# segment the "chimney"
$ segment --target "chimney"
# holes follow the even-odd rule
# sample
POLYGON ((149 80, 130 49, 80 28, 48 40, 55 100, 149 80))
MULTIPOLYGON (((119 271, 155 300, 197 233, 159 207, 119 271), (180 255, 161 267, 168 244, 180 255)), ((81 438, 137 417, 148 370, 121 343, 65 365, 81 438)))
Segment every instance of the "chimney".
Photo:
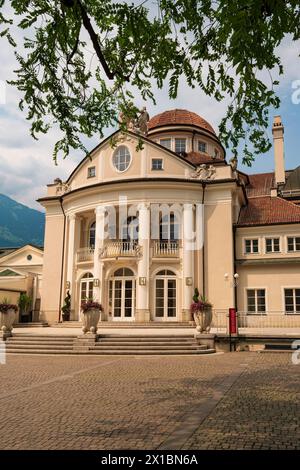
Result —
POLYGON ((272 129, 274 150, 275 170, 275 181, 277 186, 281 184, 285 184, 285 174, 284 151, 284 128, 281 120, 281 116, 275 116, 274 119, 272 129))

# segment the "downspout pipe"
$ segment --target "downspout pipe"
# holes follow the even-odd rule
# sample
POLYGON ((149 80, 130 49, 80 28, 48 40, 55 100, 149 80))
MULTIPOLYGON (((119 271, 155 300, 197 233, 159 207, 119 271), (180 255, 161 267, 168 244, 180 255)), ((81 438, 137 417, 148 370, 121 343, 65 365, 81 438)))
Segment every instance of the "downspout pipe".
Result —
POLYGON ((204 207, 205 195, 206 183, 202 182, 202 195, 203 215, 203 238, 202 257, 202 294, 204 297, 205 298, 206 297, 205 292, 206 288, 205 275, 205 212, 204 207))
MULTIPOLYGON (((237 271, 236 254, 236 227, 237 226, 233 225, 233 245, 234 263, 234 273, 238 272, 237 271)), ((238 283, 234 282, 234 307, 237 312, 237 284, 238 283)))
POLYGON ((60 206, 63 213, 64 218, 63 231, 63 244, 62 251, 61 270, 60 290, 59 299, 59 306, 58 304, 59 313, 58 322, 61 323, 61 306, 63 287, 63 276, 64 262, 65 248, 66 228, 66 215, 63 206, 63 201, 61 196, 60 199, 60 206))

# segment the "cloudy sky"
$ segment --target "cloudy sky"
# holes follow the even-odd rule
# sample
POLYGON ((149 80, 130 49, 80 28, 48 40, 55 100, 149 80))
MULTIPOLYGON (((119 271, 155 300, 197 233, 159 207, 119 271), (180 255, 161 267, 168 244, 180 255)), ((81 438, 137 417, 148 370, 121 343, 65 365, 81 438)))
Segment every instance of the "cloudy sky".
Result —
MULTIPOLYGON (((46 193, 46 184, 52 182, 57 176, 64 180, 84 155, 77 153, 70 156, 56 166, 52 160, 52 153, 54 145, 58 138, 58 133, 54 130, 46 136, 42 135, 39 141, 33 140, 29 133, 30 126, 25 117, 18 107, 20 95, 18 91, 11 86, 6 85, 6 101, 0 105, 0 192, 32 208, 42 209, 35 200, 46 193)), ((293 85, 297 79, 300 90, 299 54, 300 50, 300 44, 293 43, 287 38, 280 48, 280 53, 285 69, 285 74, 278 89, 278 93, 281 99, 281 108, 271 113, 269 132, 271 137, 271 125, 274 114, 281 114, 285 129, 285 148, 286 168, 289 169, 300 165, 300 104, 292 103, 293 85)), ((178 108, 188 109, 199 114, 211 123, 216 130, 221 119, 224 115, 227 103, 218 103, 204 95, 201 90, 189 89, 185 83, 181 83, 177 100, 169 100, 167 89, 158 91, 156 95, 158 105, 154 107, 150 102, 147 107, 151 116, 167 109, 178 108)), ((17 67, 12 48, 2 39, 2 45, 0 52, 1 68, 0 77, 1 83, 14 77, 13 70, 17 67)), ((243 170, 251 173, 256 172, 273 171, 273 155, 271 150, 268 154, 260 156, 250 169, 239 167, 243 170)), ((89 149, 93 148, 99 141, 97 135, 86 144, 89 149)), ((0 82, 0 96, 3 91, 0 82)), ((106 131, 107 136, 113 129, 106 131)), ((230 158, 230 149, 226 155, 230 158)))

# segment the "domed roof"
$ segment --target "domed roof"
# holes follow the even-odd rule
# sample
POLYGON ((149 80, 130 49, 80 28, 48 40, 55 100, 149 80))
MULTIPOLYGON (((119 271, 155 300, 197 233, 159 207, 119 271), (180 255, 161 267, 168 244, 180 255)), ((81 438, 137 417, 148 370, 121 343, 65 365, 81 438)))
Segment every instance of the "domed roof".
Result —
POLYGON ((215 132, 211 125, 204 119, 196 113, 187 110, 181 109, 175 109, 173 110, 169 110, 162 113, 156 115, 149 120, 148 127, 149 131, 162 126, 181 125, 179 124, 194 126, 208 131, 215 134, 215 132))

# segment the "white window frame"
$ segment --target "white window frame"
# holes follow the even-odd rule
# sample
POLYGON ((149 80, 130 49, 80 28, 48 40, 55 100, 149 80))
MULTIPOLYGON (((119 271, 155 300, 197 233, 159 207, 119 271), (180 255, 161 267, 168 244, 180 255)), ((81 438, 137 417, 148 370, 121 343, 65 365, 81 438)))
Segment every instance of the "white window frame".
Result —
POLYGON ((246 237, 248 238, 243 238, 243 249, 244 255, 249 255, 253 254, 255 255, 260 254, 260 241, 259 237, 253 238, 252 238, 246 237), (253 242, 254 240, 258 242, 258 251, 256 252, 253 251, 253 242), (246 241, 250 241, 251 243, 251 251, 249 252, 246 251, 246 241))
POLYGON ((281 237, 279 236, 268 236, 264 238, 265 248, 265 254, 274 254, 281 253, 281 237), (277 251, 274 250, 274 240, 277 239, 279 240, 279 250, 277 251), (271 240, 271 251, 267 251, 267 240, 271 240))
POLYGON ((267 287, 263 286, 252 287, 249 286, 245 288, 245 310, 247 315, 267 315, 268 308, 267 303, 267 287), (258 311, 257 306, 258 308, 257 295, 257 291, 260 290, 264 290, 265 292, 265 311, 258 311), (248 308, 248 291, 250 290, 254 290, 255 292, 255 311, 249 311, 248 308))
MULTIPOLYGON (((132 156, 129 149, 126 145, 119 145, 115 150, 112 155, 112 159, 111 160, 114 170, 118 172, 119 173, 123 173, 127 171, 130 167, 132 162, 132 156), (127 166, 124 170, 120 170, 115 163, 115 158, 117 153, 122 147, 126 149, 129 155, 129 162, 127 166)), ((120 164, 120 161, 119 158, 117 163, 120 164)))
POLYGON ((180 153, 187 152, 187 138, 185 137, 175 137, 174 140, 174 152, 176 153, 180 153), (176 148, 176 141, 180 141, 178 140, 183 141, 185 141, 185 149, 183 150, 177 151, 176 148))
POLYGON ((178 319, 178 310, 179 306, 178 295, 178 289, 179 285, 178 280, 178 275, 176 271, 175 271, 173 267, 163 266, 164 267, 157 268, 152 278, 153 280, 153 295, 154 317, 154 321, 167 321, 165 322, 172 321, 178 319), (176 316, 168 317, 165 313, 167 313, 168 289, 168 283, 164 281, 164 314, 163 317, 156 317, 156 280, 158 279, 163 279, 168 281, 170 279, 175 280, 176 298, 176 306, 175 310, 176 316), (161 270, 171 271, 175 274, 171 275, 169 274, 165 275, 157 275, 161 270))
POLYGON ((300 241, 300 235, 286 235, 286 252, 289 253, 300 253, 300 248, 298 251, 296 248, 296 238, 299 238, 300 241), (291 238, 293 239, 293 245, 294 249, 293 250, 289 250, 288 245, 288 239, 291 238))
POLYGON ((170 137, 166 137, 164 138, 160 138, 159 140, 159 144, 163 147, 167 149, 172 151, 172 138, 170 137), (168 147, 164 146, 161 142, 163 141, 170 141, 170 147, 168 147))
POLYGON ((283 307, 283 311, 285 315, 300 315, 300 311, 298 312, 294 310, 293 312, 287 312, 286 310, 285 291, 287 289, 293 290, 293 306, 295 309, 296 303, 296 299, 295 290, 298 289, 300 290, 300 286, 296 287, 298 286, 292 285, 294 286, 283 286, 282 289, 283 307))
POLYGON ((164 159, 162 158, 152 158, 151 161, 151 171, 163 171, 164 169, 164 159), (161 168, 153 168, 153 162, 156 161, 161 161, 161 168))
POLYGON ((198 140, 198 152, 207 153, 207 143, 201 140, 198 140), (205 146, 205 150, 200 150, 200 144, 203 144, 205 146))
POLYGON ((87 173, 87 178, 92 178, 96 177, 96 166, 90 166, 89 168, 88 166, 87 173), (94 173, 95 174, 90 174, 90 173, 93 169, 94 173))

